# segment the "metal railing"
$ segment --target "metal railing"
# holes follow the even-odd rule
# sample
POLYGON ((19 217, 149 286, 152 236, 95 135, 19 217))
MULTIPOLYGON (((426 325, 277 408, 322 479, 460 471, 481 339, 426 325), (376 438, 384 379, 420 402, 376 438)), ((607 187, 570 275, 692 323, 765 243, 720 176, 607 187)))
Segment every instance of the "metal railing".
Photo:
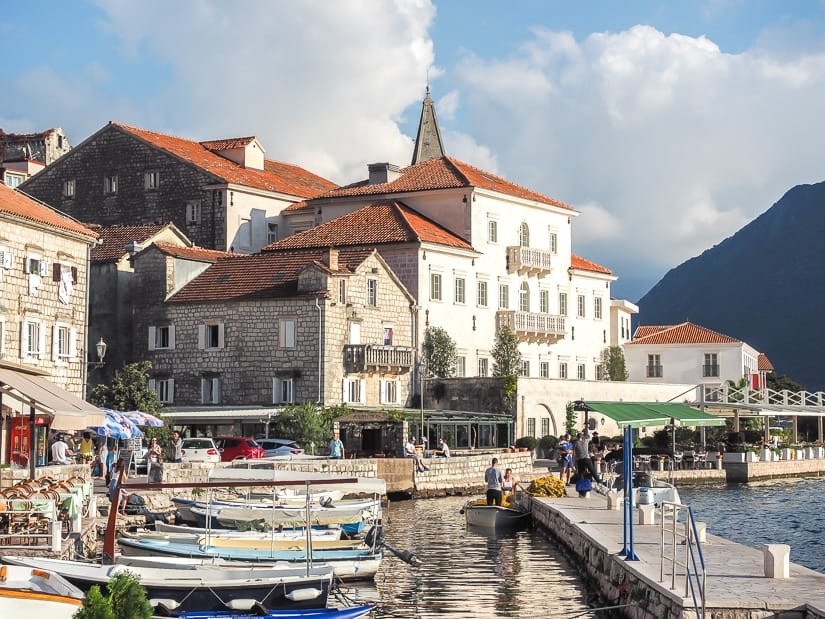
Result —
POLYGON ((660 574, 659 582, 665 582, 665 566, 669 564, 671 581, 670 588, 675 591, 677 587, 677 576, 682 576, 679 569, 683 570, 683 597, 690 596, 697 619, 704 619, 706 615, 706 584, 707 574, 698 531, 691 507, 682 504, 663 501, 661 509, 661 529, 660 574), (684 522, 679 522, 680 515, 684 515, 684 522))

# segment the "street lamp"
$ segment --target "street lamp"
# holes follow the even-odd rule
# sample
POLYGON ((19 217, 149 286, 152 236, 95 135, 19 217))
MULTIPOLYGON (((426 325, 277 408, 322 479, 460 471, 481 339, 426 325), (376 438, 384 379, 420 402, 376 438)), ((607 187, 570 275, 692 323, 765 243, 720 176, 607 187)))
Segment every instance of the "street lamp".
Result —
POLYGON ((417 370, 419 375, 419 391, 420 395, 419 399, 420 403, 420 431, 422 448, 425 448, 424 441, 425 443, 424 432, 424 374, 426 366, 425 361, 422 356, 417 366, 417 370))
POLYGON ((91 368, 99 368, 105 365, 104 359, 107 351, 107 343, 104 341, 102 335, 96 346, 96 350, 98 358, 98 361, 94 362, 88 362, 88 366, 91 368))

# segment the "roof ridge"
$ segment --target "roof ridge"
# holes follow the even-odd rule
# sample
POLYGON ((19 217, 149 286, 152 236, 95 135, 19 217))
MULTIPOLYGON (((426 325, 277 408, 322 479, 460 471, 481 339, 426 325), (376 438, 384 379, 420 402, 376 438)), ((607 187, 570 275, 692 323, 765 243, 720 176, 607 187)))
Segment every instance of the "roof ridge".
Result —
POLYGON ((410 220, 409 216, 412 212, 420 216, 420 214, 397 200, 393 200, 389 206, 396 211, 400 216, 408 231, 413 234, 416 240, 420 243, 422 240, 418 231, 410 220))

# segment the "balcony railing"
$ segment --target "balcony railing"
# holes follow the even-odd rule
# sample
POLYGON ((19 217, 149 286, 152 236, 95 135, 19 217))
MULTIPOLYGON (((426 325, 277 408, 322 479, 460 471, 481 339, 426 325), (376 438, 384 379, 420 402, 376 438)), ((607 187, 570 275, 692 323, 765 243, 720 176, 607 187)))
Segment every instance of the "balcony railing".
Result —
POLYGON ((553 343, 563 338, 565 333, 565 317, 563 316, 541 313, 536 313, 508 310, 499 310, 497 314, 497 330, 507 327, 513 331, 520 341, 548 343, 553 343))
POLYGON ((518 274, 537 275, 542 275, 549 274, 552 270, 551 266, 552 254, 549 250, 518 246, 511 246, 507 248, 507 269, 509 273, 517 272, 518 274))
POLYGON ((344 346, 343 355, 343 363, 345 372, 350 373, 378 371, 401 374, 409 372, 412 368, 414 363, 414 349, 404 347, 375 345, 357 345, 349 344, 344 346))

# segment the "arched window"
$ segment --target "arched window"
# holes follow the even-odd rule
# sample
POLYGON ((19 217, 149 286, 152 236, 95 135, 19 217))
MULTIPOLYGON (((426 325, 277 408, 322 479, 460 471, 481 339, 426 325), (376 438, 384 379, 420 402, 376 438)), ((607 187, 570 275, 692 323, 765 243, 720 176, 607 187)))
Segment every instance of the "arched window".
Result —
POLYGON ((530 312, 530 293, 528 284, 525 282, 523 282, 520 287, 519 292, 519 310, 523 312, 530 312))
POLYGON ((521 247, 530 247, 529 230, 527 223, 523 222, 520 226, 519 231, 519 243, 521 247))

